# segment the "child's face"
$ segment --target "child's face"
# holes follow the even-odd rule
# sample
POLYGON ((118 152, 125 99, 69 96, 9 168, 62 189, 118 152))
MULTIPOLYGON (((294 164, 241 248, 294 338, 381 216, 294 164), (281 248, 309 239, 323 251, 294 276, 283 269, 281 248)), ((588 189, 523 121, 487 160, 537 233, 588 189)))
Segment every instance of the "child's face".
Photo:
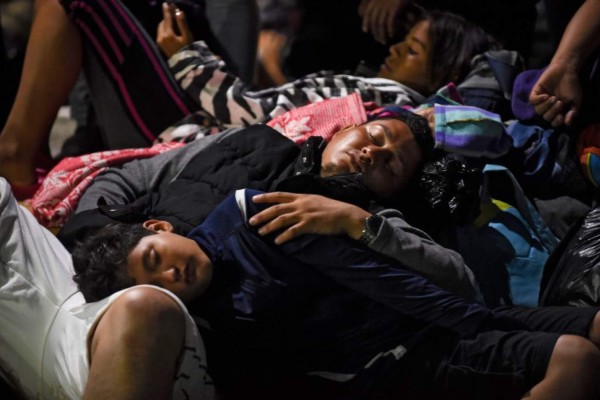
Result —
POLYGON ((135 280, 136 284, 152 284, 169 290, 179 297, 183 302, 188 302, 200 296, 207 288, 212 278, 212 265, 206 254, 199 247, 196 242, 183 236, 167 231, 162 231, 142 238, 129 255, 129 274, 135 280))
POLYGON ((429 23, 426 19, 415 25, 408 33, 403 41, 394 45, 390 49, 390 54, 385 60, 380 69, 378 76, 396 81, 405 85, 423 94, 428 94, 435 89, 431 81, 429 52, 430 48, 429 33, 429 23))

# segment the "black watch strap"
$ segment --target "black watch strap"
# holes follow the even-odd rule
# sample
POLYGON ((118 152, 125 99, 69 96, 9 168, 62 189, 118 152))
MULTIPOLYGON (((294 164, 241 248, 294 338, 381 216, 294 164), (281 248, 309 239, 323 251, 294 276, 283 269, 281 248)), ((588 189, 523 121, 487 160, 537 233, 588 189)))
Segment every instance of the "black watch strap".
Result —
POLYGON ((383 222, 383 218, 379 215, 375 214, 370 216, 365 219, 362 233, 359 239, 360 242, 365 245, 369 245, 377 235, 380 229, 383 222))

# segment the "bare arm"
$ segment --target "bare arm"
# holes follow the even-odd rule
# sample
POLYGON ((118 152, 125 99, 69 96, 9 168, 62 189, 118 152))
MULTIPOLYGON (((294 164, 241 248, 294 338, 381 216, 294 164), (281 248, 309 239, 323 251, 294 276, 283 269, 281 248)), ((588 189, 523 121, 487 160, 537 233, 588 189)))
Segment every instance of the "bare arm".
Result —
POLYGON ((535 107, 536 112, 555 127, 563 124, 570 125, 580 109, 582 99, 581 88, 578 73, 590 54, 600 46, 600 0, 587 0, 572 18, 565 31, 558 48, 549 65, 534 86, 530 95, 530 101, 535 107))

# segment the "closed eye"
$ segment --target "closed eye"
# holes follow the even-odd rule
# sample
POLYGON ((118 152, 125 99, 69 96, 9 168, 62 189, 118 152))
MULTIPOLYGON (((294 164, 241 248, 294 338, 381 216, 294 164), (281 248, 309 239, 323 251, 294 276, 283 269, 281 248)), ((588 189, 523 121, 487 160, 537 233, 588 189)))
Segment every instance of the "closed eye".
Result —
POLYGON ((157 271, 160 265, 161 259, 159 253, 155 249, 151 248, 148 251, 144 252, 142 259, 144 269, 149 272, 153 272, 157 271))
POLYGON ((373 144, 379 147, 383 146, 385 142, 385 135, 383 129, 379 126, 369 126, 368 130, 367 128, 367 133, 370 139, 373 144))

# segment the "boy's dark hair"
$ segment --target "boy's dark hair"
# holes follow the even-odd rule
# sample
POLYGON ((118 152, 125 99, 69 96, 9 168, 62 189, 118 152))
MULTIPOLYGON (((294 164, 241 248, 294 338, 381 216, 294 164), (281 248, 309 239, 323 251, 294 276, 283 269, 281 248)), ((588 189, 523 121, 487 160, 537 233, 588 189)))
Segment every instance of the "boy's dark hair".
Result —
POLYGON ((436 87, 452 82, 459 84, 464 80, 472 68, 471 62, 474 57, 487 51, 501 49, 499 42, 477 25, 456 14, 443 11, 432 11, 425 14, 429 24, 429 41, 431 45, 429 50, 431 66, 432 82, 436 82, 436 87))
POLYGON ((157 233, 144 228, 141 223, 130 224, 118 222, 113 222, 89 234, 81 241, 76 244, 72 252, 72 257, 75 271, 74 280, 88 303, 100 300, 118 291, 135 285, 135 281, 127 274, 128 257, 130 253, 143 237, 157 233))

